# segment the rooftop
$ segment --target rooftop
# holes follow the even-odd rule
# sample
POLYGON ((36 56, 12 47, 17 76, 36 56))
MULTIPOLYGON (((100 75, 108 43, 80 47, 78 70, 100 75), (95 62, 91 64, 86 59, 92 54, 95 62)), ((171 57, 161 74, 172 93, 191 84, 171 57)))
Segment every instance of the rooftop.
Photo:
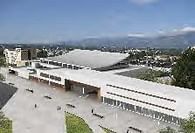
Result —
MULTIPOLYGON (((171 108, 175 109, 177 111, 172 112, 173 117, 174 116, 179 116, 183 118, 185 118, 188 116, 189 112, 195 110, 195 106, 194 102, 195 96, 195 91, 193 90, 163 84, 147 81, 142 80, 128 77, 118 75, 110 73, 104 73, 93 70, 82 69, 80 70, 72 70, 63 68, 61 69, 42 70, 46 73, 47 73, 62 77, 66 77, 70 80, 72 80, 87 84, 94 86, 100 87, 104 89, 106 84, 109 84, 121 87, 128 89, 131 89, 142 92, 159 96, 172 99, 176 101, 175 103, 166 103, 166 102, 161 105, 165 104, 171 108)), ((162 111, 166 113, 166 112, 167 111, 162 109, 162 111)), ((146 98, 145 101, 151 100, 146 98)), ((150 104, 149 106, 148 104, 148 108, 151 108, 150 104)), ((152 101, 155 102, 157 101, 152 101)))
POLYGON ((79 65, 80 66, 84 66, 92 68, 100 68, 110 66, 115 64, 123 60, 129 56, 128 54, 119 53, 103 52, 96 50, 90 51, 92 50, 83 50, 78 49, 71 51, 68 53, 67 54, 53 57, 49 57, 46 59, 63 63, 79 65))

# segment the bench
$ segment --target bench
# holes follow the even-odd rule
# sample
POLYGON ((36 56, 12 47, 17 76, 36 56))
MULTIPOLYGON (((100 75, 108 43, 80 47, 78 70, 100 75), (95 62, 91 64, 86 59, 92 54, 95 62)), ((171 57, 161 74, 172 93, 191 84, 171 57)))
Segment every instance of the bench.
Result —
POLYGON ((102 119, 103 118, 105 117, 99 114, 93 113, 93 115, 102 119))
POLYGON ((26 89, 26 91, 33 93, 35 92, 31 89, 26 89))
POLYGON ((77 108, 73 105, 71 104, 66 104, 66 106, 74 108, 77 108))
POLYGON ((131 126, 128 128, 131 129, 140 133, 142 133, 142 130, 139 129, 131 126))
POLYGON ((8 84, 13 86, 15 84, 13 83, 8 83, 8 84))
POLYGON ((112 130, 107 128, 100 125, 99 125, 101 128, 106 130, 110 133, 118 133, 112 130))
POLYGON ((53 99, 49 96, 44 96, 44 98, 49 99, 53 99))

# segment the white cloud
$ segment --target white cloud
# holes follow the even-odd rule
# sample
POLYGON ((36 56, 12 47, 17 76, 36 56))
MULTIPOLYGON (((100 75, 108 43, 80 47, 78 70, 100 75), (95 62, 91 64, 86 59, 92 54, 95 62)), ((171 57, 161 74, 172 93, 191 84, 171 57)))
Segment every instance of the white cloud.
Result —
POLYGON ((166 31, 160 30, 156 32, 160 35, 167 36, 173 36, 187 33, 188 32, 195 32, 195 27, 194 27, 186 26, 188 27, 178 28, 174 29, 170 31, 166 31))
POLYGON ((130 37, 145 37, 145 34, 139 33, 131 33, 127 35, 130 37))
POLYGON ((195 27, 183 27, 185 28, 181 29, 181 32, 188 32, 195 31, 195 27))
POLYGON ((174 28, 172 32, 169 33, 173 35, 184 34, 188 32, 192 32, 195 31, 195 27, 192 27, 188 26, 186 27, 175 29, 174 28))
POLYGON ((179 28, 171 29, 167 30, 163 29, 164 30, 160 29, 154 33, 149 32, 149 33, 138 32, 136 33, 129 33, 128 36, 131 37, 141 37, 139 38, 146 37, 150 37, 165 36, 173 36, 180 35, 190 32, 195 32, 195 27, 189 26, 185 26, 187 27, 179 28))
POLYGON ((158 1, 160 0, 130 0, 128 1, 132 2, 136 4, 139 4, 140 5, 153 3, 158 1))

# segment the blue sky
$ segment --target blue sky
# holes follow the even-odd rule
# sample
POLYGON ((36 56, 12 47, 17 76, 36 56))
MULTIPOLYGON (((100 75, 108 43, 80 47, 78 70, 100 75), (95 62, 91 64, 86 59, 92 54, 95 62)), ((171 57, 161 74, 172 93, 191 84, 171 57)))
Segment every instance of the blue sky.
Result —
POLYGON ((91 37, 122 36, 136 36, 160 34, 168 32, 176 32, 184 30, 195 30, 195 0, 0 0, 0 42, 52 42, 66 40, 74 40, 91 37))

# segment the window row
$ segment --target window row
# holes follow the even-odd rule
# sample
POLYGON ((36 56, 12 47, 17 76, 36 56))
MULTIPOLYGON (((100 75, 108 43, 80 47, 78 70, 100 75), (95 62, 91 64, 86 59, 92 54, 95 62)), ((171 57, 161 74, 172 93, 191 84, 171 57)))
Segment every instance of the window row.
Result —
POLYGON ((62 66, 62 63, 51 61, 49 61, 49 64, 57 66, 62 66))
POLYGON ((66 68, 78 70, 78 69, 82 69, 82 67, 69 64, 63 64, 63 67, 66 68))
POLYGON ((127 110, 138 113, 139 114, 157 119, 165 122, 169 122, 177 124, 180 124, 182 120, 182 119, 166 114, 162 113, 149 109, 137 106, 131 104, 116 100, 104 97, 101 97, 102 102, 110 105, 118 107, 122 109, 127 110))
POLYGON ((48 61, 44 60, 41 60, 41 63, 45 63, 48 64, 48 61))
POLYGON ((60 66, 64 68, 74 69, 75 70, 82 69, 83 67, 69 64, 56 62, 54 61, 41 60, 42 63, 45 63, 57 66, 60 66))
POLYGON ((47 78, 49 78, 49 75, 44 73, 40 73, 40 76, 47 78))
POLYGON ((61 81, 61 77, 59 77, 51 75, 49 77, 49 74, 46 74, 41 72, 40 75, 42 77, 49 78, 53 80, 60 81, 61 81))
POLYGON ((130 89, 128 89, 121 87, 113 85, 107 84, 107 86, 115 88, 120 89, 127 91, 128 91, 140 94, 153 97, 165 100, 172 102, 176 102, 176 100, 172 99, 159 96, 151 94, 138 91, 130 89))
POLYGON ((142 103, 153 106, 167 110, 174 111, 176 110, 170 108, 159 105, 158 105, 144 101, 132 98, 120 95, 115 93, 109 92, 106 93, 112 95, 116 96, 127 99, 138 102, 142 103))
POLYGON ((61 81, 61 78, 56 76, 50 75, 50 79, 58 81, 61 81))

